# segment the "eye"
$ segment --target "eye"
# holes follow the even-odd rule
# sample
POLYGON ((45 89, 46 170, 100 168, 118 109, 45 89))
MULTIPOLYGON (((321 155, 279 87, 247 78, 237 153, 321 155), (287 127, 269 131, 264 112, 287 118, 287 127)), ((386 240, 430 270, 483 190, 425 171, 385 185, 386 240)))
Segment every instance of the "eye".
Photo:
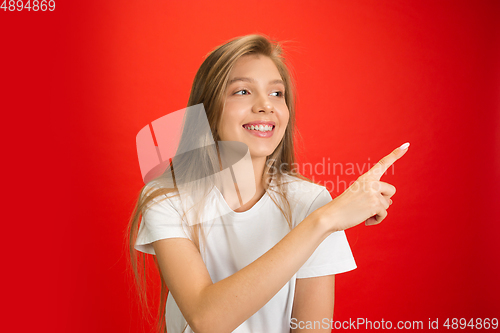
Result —
POLYGON ((273 96, 278 97, 283 97, 284 93, 281 91, 277 91, 270 94, 273 96))
POLYGON ((243 90, 240 90, 233 94, 236 95, 248 95, 249 93, 249 91, 245 89, 241 89, 243 90))

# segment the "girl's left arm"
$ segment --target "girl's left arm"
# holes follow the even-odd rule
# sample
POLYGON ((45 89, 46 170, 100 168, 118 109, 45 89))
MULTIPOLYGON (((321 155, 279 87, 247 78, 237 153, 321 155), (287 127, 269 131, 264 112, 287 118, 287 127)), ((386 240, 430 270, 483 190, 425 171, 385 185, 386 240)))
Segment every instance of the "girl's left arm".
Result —
POLYGON ((291 333, 296 333, 331 332, 331 328, 330 324, 333 316, 334 306, 334 293, 335 275, 327 275, 318 277, 297 279, 296 282, 291 324, 291 333), (316 328, 313 327, 316 322, 316 328))

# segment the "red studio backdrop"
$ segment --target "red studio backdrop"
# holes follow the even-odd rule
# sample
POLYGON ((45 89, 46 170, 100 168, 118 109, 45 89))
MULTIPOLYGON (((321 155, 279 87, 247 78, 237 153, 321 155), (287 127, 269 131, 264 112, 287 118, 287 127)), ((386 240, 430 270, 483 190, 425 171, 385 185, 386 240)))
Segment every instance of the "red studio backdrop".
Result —
MULTIPOLYGON (((6 251, 2 274, 4 332, 151 332, 152 325, 141 319, 127 264, 125 229, 142 183, 134 139, 139 130, 154 120, 186 106, 192 80, 205 55, 216 46, 241 34, 260 33, 282 42, 297 82, 298 159, 305 175, 326 186, 335 197, 363 170, 336 170, 332 165, 367 167, 406 141, 412 143, 407 154, 381 179, 397 187, 387 220, 375 227, 358 226, 346 231, 358 269, 337 276, 334 320, 341 322, 362 318, 375 322, 422 321, 425 329, 436 319, 442 331, 447 318, 482 319, 500 318, 499 228, 498 187, 500 183, 500 1, 296 1, 292 2, 166 1, 55 1, 55 11, 11 10, 9 3, 0 10, 1 43, 0 68, 4 147, 4 242, 6 251)), ((158 279, 151 274, 151 285, 158 285, 158 279)))

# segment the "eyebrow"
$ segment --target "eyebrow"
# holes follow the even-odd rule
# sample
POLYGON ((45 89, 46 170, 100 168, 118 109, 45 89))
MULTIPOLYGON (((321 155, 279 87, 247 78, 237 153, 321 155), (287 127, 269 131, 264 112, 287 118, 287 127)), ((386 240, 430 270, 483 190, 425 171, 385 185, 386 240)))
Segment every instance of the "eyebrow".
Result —
MULTIPOLYGON (((228 85, 230 85, 235 82, 240 81, 252 83, 255 83, 255 81, 253 78, 243 77, 235 77, 228 82, 228 85)), ((279 79, 277 80, 273 80, 268 83, 271 84, 280 84, 284 85, 284 84, 283 80, 279 79)))

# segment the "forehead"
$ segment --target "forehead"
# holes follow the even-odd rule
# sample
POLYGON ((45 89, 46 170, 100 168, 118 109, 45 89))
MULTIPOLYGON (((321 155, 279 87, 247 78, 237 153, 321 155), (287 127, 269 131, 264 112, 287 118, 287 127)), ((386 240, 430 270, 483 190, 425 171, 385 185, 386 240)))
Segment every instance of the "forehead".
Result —
POLYGON ((250 77, 256 79, 260 77, 267 79, 281 79, 281 76, 276 66, 273 61, 269 57, 262 55, 244 55, 237 60, 232 69, 229 75, 229 79, 236 77, 250 77))

